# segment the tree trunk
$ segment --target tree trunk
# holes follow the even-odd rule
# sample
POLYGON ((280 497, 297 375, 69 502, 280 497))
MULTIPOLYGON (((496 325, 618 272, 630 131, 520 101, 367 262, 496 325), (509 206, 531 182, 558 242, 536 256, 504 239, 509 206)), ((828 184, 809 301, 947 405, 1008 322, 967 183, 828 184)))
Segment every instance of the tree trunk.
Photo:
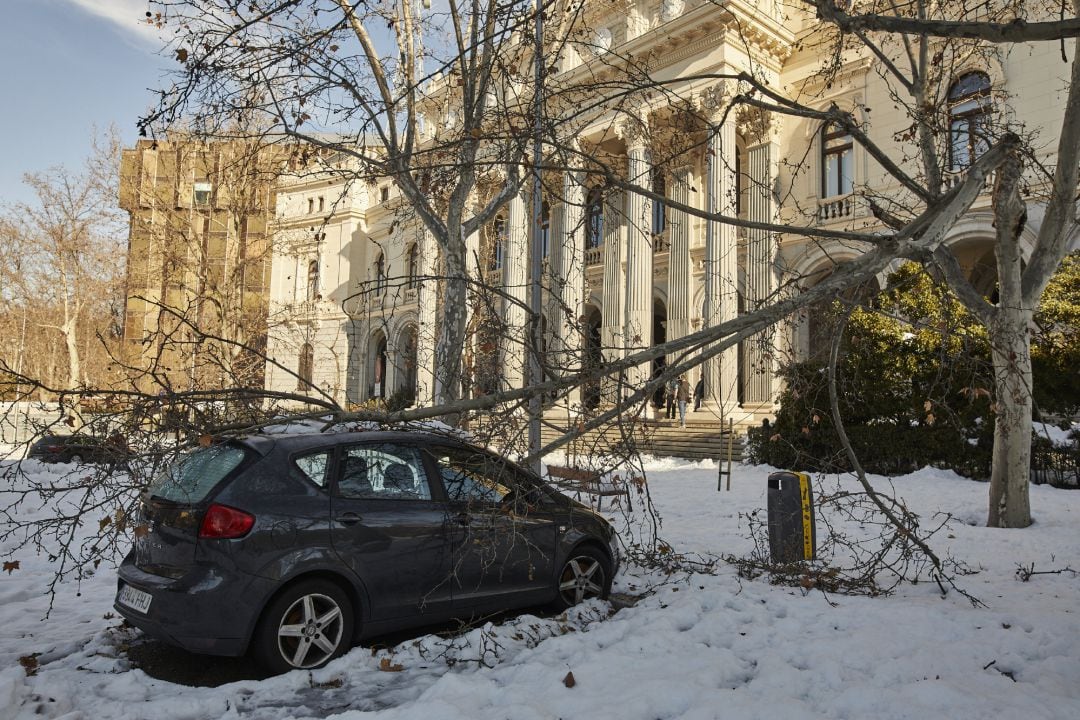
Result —
POLYGON ((1019 153, 1010 154, 998 169, 993 198, 994 219, 997 241, 995 252, 998 272, 998 303, 987 324, 993 364, 996 414, 989 505, 988 526, 1022 528, 1031 524, 1028 488, 1030 469, 1032 397, 1032 370, 1030 354, 1030 332, 1036 303, 1027 300, 1022 287, 1022 259, 1020 236, 1027 218, 1025 205, 1019 193, 1019 183, 1023 167, 1019 153))
POLYGON ((990 330, 994 371, 996 413, 988 522, 989 527, 1022 528, 1031 524, 1028 484, 1030 469, 1032 401, 1031 397, 1032 379, 1029 329, 1032 318, 1031 308, 1003 308, 990 330))
MULTIPOLYGON (((445 252, 445 292, 440 327, 435 349, 435 404, 448 404, 456 402, 461 396, 461 368, 467 317, 467 263, 464 240, 460 231, 448 235, 451 239, 445 252)), ((448 424, 456 425, 459 417, 455 414, 444 419, 448 424)))

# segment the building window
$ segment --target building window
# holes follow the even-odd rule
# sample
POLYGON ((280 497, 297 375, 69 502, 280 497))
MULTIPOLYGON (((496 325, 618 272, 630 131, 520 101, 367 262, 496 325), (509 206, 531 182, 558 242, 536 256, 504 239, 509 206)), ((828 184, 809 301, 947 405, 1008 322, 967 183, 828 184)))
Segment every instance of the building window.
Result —
POLYGON ((493 222, 491 228, 492 242, 488 265, 489 270, 501 270, 503 266, 505 247, 507 239, 507 225, 505 219, 501 216, 497 216, 493 222))
POLYGON ((542 255, 545 258, 549 256, 550 242, 550 231, 551 221, 550 204, 546 200, 541 203, 540 236, 542 255))
POLYGON ((387 283, 385 258, 384 254, 380 253, 376 261, 374 270, 375 276, 375 295, 380 296, 384 293, 387 283))
POLYGON ((307 198, 307 212, 309 215, 314 213, 314 198, 307 198))
POLYGON ((589 191, 587 198, 586 217, 586 244, 588 248, 599 248, 603 243, 604 221, 604 201, 602 191, 598 188, 594 188, 589 191))
POLYGON ((194 204, 198 206, 209 206, 212 192, 212 185, 209 181, 194 182, 193 195, 194 204))
POLYGON ((966 169, 973 161, 988 149, 989 116, 991 108, 990 92, 991 86, 989 75, 981 72, 971 72, 962 76, 953 83, 949 90, 948 97, 949 127, 949 170, 956 171, 966 169))
POLYGON ((318 211, 323 212, 325 208, 325 198, 322 196, 318 196, 318 211))
POLYGON ((419 259, 418 252, 418 246, 414 243, 410 247, 407 253, 407 274, 408 282, 407 287, 410 289, 416 289, 418 286, 418 263, 419 259))
POLYGON ((312 387, 313 371, 313 348, 310 344, 306 343, 300 348, 298 370, 298 390, 310 390, 312 387))
POLYGON ((853 144, 851 136, 842 128, 834 124, 828 124, 823 127, 821 134, 822 174, 822 197, 831 197, 849 194, 853 188, 853 144))
MULTIPOLYGON (((652 206, 651 231, 653 235, 660 235, 666 230, 666 206, 664 202, 653 199, 652 206)), ((654 168, 652 175, 652 190, 657 196, 666 197, 666 182, 663 172, 654 168)))
POLYGON ((311 260, 308 265, 307 274, 307 300, 310 302, 320 299, 319 288, 319 265, 318 260, 311 260))
POLYGON ((387 202, 389 198, 389 186, 384 186, 380 188, 380 202, 387 202))

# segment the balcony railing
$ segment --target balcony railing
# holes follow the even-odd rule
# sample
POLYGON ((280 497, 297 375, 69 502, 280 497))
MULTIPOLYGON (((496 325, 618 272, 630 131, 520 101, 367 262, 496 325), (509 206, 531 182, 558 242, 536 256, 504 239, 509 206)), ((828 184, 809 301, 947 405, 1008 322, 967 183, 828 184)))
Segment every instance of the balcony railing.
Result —
MULTIPOLYGON (((946 171, 942 176, 942 191, 946 192, 963 183, 968 178, 968 169, 954 171, 946 171)), ((991 173, 986 176, 983 186, 983 191, 987 192, 991 190, 993 186, 995 177, 995 173, 991 173)))
POLYGON ((603 260, 603 246, 598 246, 585 249, 585 266, 594 266, 602 264, 603 260))
POLYGON ((656 254, 666 252, 668 252, 670 248, 670 241, 666 231, 664 232, 652 234, 653 253, 656 254))
POLYGON ((851 194, 827 198, 818 200, 818 207, 817 216, 819 221, 826 222, 845 219, 853 217, 855 212, 855 196, 851 194))

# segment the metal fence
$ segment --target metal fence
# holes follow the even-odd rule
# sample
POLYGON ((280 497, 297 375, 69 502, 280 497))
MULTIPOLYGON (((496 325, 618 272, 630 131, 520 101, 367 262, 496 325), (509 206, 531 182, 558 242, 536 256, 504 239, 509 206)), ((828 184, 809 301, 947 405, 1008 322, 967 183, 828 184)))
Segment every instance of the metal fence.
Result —
POLYGON ((22 401, 24 402, 0 402, 0 444, 9 445, 17 445, 25 442, 40 432, 42 427, 59 422, 63 417, 59 405, 55 403, 22 401))
POLYGON ((1031 484, 1048 484, 1055 487, 1070 488, 1080 488, 1080 446, 1075 444, 1071 446, 1032 447, 1031 484))

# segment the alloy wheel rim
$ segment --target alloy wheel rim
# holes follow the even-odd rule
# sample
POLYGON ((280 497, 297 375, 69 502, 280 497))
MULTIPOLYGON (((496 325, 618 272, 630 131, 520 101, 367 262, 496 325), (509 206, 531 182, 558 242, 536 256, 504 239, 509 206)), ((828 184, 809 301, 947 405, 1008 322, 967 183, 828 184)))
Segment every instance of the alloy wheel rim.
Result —
POLYGON ((344 626, 341 608, 333 598, 320 594, 307 594, 296 600, 282 616, 277 632, 278 648, 284 660, 294 668, 309 668, 317 666, 330 658, 340 645, 344 626))
POLYGON ((591 598, 600 597, 603 593, 604 579, 604 571, 599 561, 594 558, 586 556, 578 556, 567 562, 560 577, 559 591, 566 604, 575 605, 591 598))

